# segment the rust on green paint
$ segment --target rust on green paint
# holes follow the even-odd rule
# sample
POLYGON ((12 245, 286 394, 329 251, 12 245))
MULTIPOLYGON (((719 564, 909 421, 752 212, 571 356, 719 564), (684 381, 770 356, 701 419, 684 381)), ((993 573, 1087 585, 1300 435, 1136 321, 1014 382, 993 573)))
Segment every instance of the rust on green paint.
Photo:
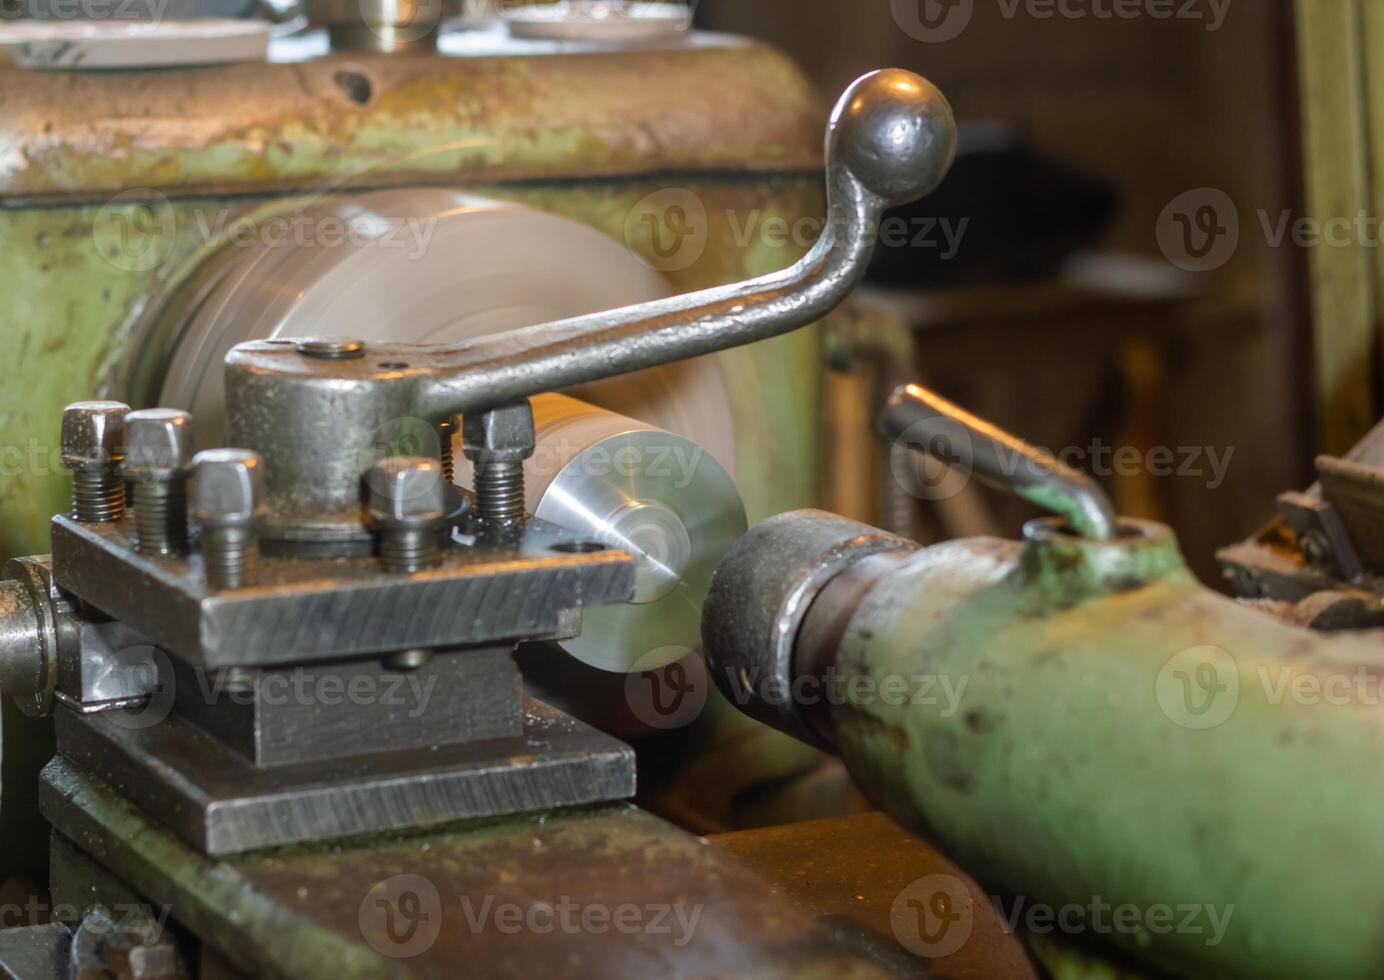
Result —
POLYGON ((0 82, 10 94, 0 128, 0 201, 91 199, 138 187, 170 196, 288 189, 327 182, 354 188, 443 181, 449 184, 686 172, 806 172, 821 166, 823 111, 803 76, 787 58, 765 46, 737 39, 703 39, 671 48, 531 56, 508 55, 503 46, 484 56, 334 54, 297 62, 165 70, 155 73, 51 74, 38 86, 18 70, 0 70, 0 82))

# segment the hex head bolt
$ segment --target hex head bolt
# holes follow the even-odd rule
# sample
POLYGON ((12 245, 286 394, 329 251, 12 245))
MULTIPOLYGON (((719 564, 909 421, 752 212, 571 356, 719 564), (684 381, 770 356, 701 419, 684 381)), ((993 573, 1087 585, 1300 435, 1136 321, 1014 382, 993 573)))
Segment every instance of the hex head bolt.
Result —
POLYGON ((192 455, 192 418, 188 413, 178 410, 157 408, 132 412, 126 418, 126 451, 122 472, 131 485, 137 535, 137 547, 141 553, 161 555, 183 553, 187 547, 187 519, 186 486, 192 455))
POLYGON ((484 521, 499 525, 514 524, 525 517, 525 496, 523 462, 533 454, 535 447, 534 423, 530 403, 526 400, 517 404, 466 414, 463 418, 463 452, 474 464, 477 515, 484 521))
POLYGON ((194 459, 191 493, 191 517, 200 529, 204 566, 208 586, 216 590, 233 589, 255 584, 258 570, 258 526, 265 509, 264 464, 258 452, 238 449, 217 449, 200 452, 194 459))
POLYGON ((445 512, 445 486, 441 464, 438 460, 422 457, 392 457, 376 464, 366 475, 368 498, 367 507, 370 526, 376 532, 381 563, 389 571, 411 573, 435 563, 440 550, 439 531, 445 512))
POLYGON ((85 523, 103 523, 116 521, 122 516, 125 505, 124 481, 119 470, 125 454, 125 422, 130 410, 126 404, 112 401, 91 401, 70 404, 63 413, 60 456, 73 475, 72 514, 77 521, 85 523))

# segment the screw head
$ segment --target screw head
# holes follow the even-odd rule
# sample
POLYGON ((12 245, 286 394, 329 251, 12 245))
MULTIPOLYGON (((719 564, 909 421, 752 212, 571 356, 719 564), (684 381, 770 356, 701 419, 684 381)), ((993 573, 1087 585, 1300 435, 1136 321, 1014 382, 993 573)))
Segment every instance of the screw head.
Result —
POLYGON ((392 457, 377 463, 366 475, 368 495, 367 509, 372 522, 383 527, 424 527, 442 520, 446 511, 444 479, 439 461, 423 457, 392 457))
POLYGON ((122 473, 129 479, 137 481, 171 479, 185 473, 190 466, 192 454, 192 416, 185 411, 157 408, 132 412, 126 417, 126 450, 122 473))
POLYGON ((125 420, 130 411, 128 405, 112 401, 88 401, 68 405, 63 414, 61 438, 61 457, 70 470, 90 470, 117 466, 125 456, 125 420))
POLYGON ((189 512, 195 524, 210 527, 239 527, 252 525, 262 516, 265 509, 263 483, 265 467, 259 453, 240 449, 214 449, 198 453, 194 459, 189 512))
POLYGON ((340 360, 360 358, 365 355, 365 344, 361 340, 325 337, 326 338, 307 338, 296 341, 296 350, 301 355, 317 359, 340 360))
POLYGON ((463 451, 468 459, 478 462, 493 462, 520 461, 532 455, 535 448, 534 422, 530 402, 524 401, 517 404, 490 409, 482 412, 470 412, 463 415, 463 451))

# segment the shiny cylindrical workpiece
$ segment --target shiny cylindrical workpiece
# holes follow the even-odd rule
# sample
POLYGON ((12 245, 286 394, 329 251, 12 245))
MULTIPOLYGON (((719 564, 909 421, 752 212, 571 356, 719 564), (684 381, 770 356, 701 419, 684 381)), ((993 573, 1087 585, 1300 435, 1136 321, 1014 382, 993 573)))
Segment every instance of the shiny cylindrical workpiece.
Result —
MULTIPOLYGON (((683 657, 699 645, 702 606, 713 569, 747 527, 744 506, 731 475, 705 448, 685 437, 563 395, 547 394, 532 399, 535 446, 523 464, 525 501, 521 509, 589 538, 592 546, 628 550, 637 560, 635 594, 631 603, 584 610, 581 635, 560 641, 565 650, 585 663, 606 671, 654 670, 683 657)), ((458 461, 458 480, 463 486, 472 483, 475 463, 458 461)))
POLYGON ((1170 530, 1127 520, 1109 542, 1080 538, 1052 520, 1030 524, 1024 544, 977 538, 920 549, 851 550, 873 533, 814 512, 780 516, 748 533, 716 573, 704 618, 705 649, 717 682, 733 701, 836 747, 865 793, 903 823, 932 838, 978 879, 1049 909, 1129 908, 1138 928, 1105 930, 1110 939, 1182 976, 1377 977, 1384 974, 1377 910, 1384 906, 1384 840, 1377 817, 1384 805, 1383 737, 1378 634, 1324 635, 1309 632, 1205 590, 1186 569, 1170 530))

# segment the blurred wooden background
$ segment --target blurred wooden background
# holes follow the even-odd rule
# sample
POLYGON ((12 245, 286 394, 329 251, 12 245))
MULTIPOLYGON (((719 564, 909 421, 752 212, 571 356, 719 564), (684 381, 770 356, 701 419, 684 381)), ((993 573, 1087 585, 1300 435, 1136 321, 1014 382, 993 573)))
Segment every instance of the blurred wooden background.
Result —
MULTIPOLYGON (((1156 239, 1160 214, 1178 196, 1203 187, 1225 191, 1238 208, 1242 235, 1234 256, 1222 269, 1187 277, 1198 297, 1176 302, 1141 300, 1115 279, 985 290, 930 297, 916 324, 918 378, 1038 444, 1055 449, 1102 444, 1234 452, 1223 483, 1216 487, 1210 470, 1194 476, 1135 474, 1106 481, 1124 512, 1172 522, 1196 571, 1214 581, 1213 548, 1245 536, 1272 513, 1275 493, 1308 484, 1318 435, 1311 396, 1311 338, 1304 290, 1306 259, 1301 248, 1273 246, 1261 226, 1302 205, 1293 10, 1287 0, 1192 4, 1203 19, 1034 18, 1023 3, 974 0, 971 22, 957 38, 937 44, 914 39, 897 23, 888 0, 803 0, 790 4, 705 0, 698 9, 702 25, 766 38, 797 58, 828 97, 864 71, 893 64, 919 71, 943 88, 961 120, 998 120, 1017 126, 1044 153, 1111 182, 1120 190, 1120 213, 1099 252, 1167 264, 1156 239), (1225 13, 1218 30, 1209 30, 1218 7, 1225 13)), ((992 497, 986 503, 1007 535, 1031 512, 992 497)))

